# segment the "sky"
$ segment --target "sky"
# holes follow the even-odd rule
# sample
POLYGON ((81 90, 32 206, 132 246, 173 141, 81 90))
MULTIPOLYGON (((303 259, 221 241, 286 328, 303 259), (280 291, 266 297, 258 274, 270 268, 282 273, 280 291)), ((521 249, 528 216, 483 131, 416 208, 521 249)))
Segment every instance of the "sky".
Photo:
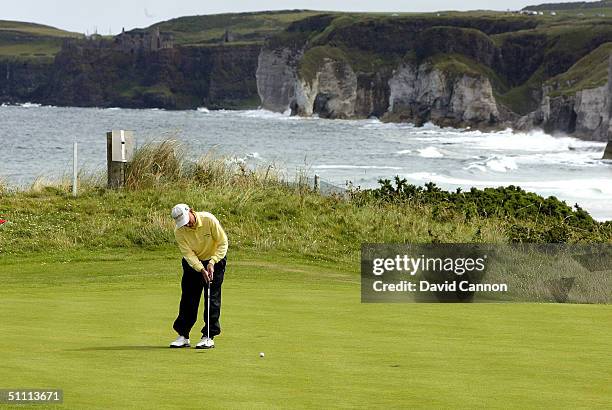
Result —
MULTIPOLYGON (((183 16, 235 12, 270 10, 298 9, 348 11, 409 12, 437 11, 442 10, 465 10, 488 9, 495 10, 520 9, 526 6, 546 2, 542 0, 529 1, 513 0, 500 1, 496 0, 429 0, 425 1, 417 0, 410 1, 406 0, 355 0, 351 1, 329 0, 238 0, 230 1, 180 0, 107 0, 101 1, 79 0, 0 0, 0 20, 12 20, 32 22, 54 26, 63 29, 83 33, 117 34, 124 26, 126 30, 139 27, 146 27, 157 22, 183 16)), ((563 2, 563 0, 555 0, 549 2, 563 2)))

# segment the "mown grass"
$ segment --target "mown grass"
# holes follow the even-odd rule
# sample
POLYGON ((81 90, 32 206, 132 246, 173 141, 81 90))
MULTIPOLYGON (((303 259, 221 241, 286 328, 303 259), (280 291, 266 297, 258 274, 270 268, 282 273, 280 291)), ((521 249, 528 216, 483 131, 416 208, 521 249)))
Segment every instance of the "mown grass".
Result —
MULTIPOLYGON (((26 256, 5 258, 0 265, 0 317, 6 337, 0 348, 0 378, 7 387, 39 387, 64 389, 64 408, 201 408, 204 401, 211 408, 558 408, 608 408, 612 400, 610 388, 610 306, 542 304, 359 304, 359 283, 355 265, 348 269, 321 262, 305 262, 294 256, 238 250, 231 244, 223 289, 222 334, 215 339, 215 350, 167 349, 174 336, 171 326, 177 312, 180 289, 180 257, 177 250, 152 252, 132 248, 107 252, 92 249, 79 255, 45 256, 34 250, 26 256)), ((190 336, 193 343, 199 339, 202 313, 190 336)))

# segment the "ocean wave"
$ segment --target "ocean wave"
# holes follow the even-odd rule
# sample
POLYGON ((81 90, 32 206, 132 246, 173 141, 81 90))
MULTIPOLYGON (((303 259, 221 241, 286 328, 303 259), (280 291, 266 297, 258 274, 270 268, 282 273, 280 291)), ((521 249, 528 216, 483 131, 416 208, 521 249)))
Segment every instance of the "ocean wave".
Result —
MULTIPOLYGON (((537 130, 525 133, 515 132, 511 129, 496 132, 484 133, 480 131, 476 131, 440 129, 429 137, 416 137, 415 140, 452 144, 458 144, 462 146, 491 151, 541 152, 559 152, 594 149, 599 150, 605 148, 605 143, 603 142, 581 140, 570 136, 553 136, 537 130)), ((415 130, 415 133, 420 133, 415 130)))
POLYGON ((494 133, 484 138, 479 138, 475 141, 475 145, 482 149, 495 150, 510 150, 536 152, 560 152, 602 146, 602 143, 580 140, 576 138, 566 136, 562 137, 557 137, 549 135, 541 131, 533 131, 528 133, 511 133, 507 132, 501 133, 494 133))
POLYGON ((361 129, 382 130, 398 130, 415 129, 415 125, 411 123, 406 123, 384 122, 380 121, 379 119, 372 118, 367 120, 353 120, 361 123, 360 126, 361 129))
POLYGON ((511 157, 502 157, 498 158, 492 159, 486 162, 486 166, 494 171, 501 172, 505 172, 518 169, 518 166, 515 160, 511 157))
POLYGON ((436 147, 432 146, 428 146, 428 147, 420 149, 418 149, 419 155, 420 156, 424 158, 440 158, 444 157, 444 154, 439 151, 436 147))
POLYGON ((205 107, 199 107, 195 110, 198 112, 205 113, 210 113, 209 109, 205 107))
POLYGON ((479 169, 485 173, 487 169, 498 172, 505 172, 519 169, 520 166, 531 166, 554 165, 552 166, 567 165, 568 167, 589 168, 601 166, 606 162, 601 159, 602 155, 600 151, 586 150, 584 151, 570 151, 551 153, 537 153, 526 155, 500 156, 493 156, 469 163, 464 169, 468 170, 473 169, 479 169))
POLYGON ((371 165, 365 166, 345 164, 333 164, 331 165, 315 165, 311 167, 314 169, 378 169, 397 170, 401 170, 401 167, 385 166, 379 166, 371 165))
POLYGON ((481 163, 476 162, 468 165, 468 166, 462 169, 467 170, 477 170, 484 173, 485 172, 487 172, 487 167, 481 163))
POLYGON ((264 109, 258 109, 254 110, 247 110, 235 111, 221 110, 217 112, 225 113, 229 112, 234 113, 241 117, 252 118, 279 120, 292 120, 309 119, 305 117, 291 116, 290 110, 285 111, 284 113, 280 113, 271 111, 264 109))
POLYGON ((41 104, 35 103, 27 102, 19 105, 23 108, 38 108, 42 106, 41 104))
POLYGON ((512 157, 502 156, 493 156, 480 161, 476 161, 471 163, 463 169, 468 170, 476 169, 482 172, 487 172, 487 170, 491 170, 495 172, 504 172, 515 170, 519 169, 516 158, 512 157))
POLYGON ((602 199, 609 198, 612 204, 612 185, 608 178, 571 179, 531 180, 486 180, 459 178, 433 172, 417 172, 404 175, 407 179, 418 182, 432 182, 467 187, 495 187, 512 185, 519 186, 524 189, 532 191, 543 191, 559 193, 562 197, 564 193, 571 193, 573 197, 597 199, 602 199))

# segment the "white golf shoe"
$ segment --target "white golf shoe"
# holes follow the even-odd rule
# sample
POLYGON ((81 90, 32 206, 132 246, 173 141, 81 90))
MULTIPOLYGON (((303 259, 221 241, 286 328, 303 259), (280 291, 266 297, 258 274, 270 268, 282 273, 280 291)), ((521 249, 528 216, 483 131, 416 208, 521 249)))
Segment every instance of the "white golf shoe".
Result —
POLYGON ((196 344, 196 349, 207 349, 214 348, 215 346, 213 339, 205 336, 196 344))
POLYGON ((190 347, 190 340, 182 336, 180 336, 168 346, 171 348, 179 348, 190 347))

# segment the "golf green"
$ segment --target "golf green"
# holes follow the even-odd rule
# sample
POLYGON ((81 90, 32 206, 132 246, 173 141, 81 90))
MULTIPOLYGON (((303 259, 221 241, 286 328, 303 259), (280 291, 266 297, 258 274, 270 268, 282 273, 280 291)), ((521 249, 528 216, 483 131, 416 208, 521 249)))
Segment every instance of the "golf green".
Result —
MULTIPOLYGON (((326 263, 316 264, 277 255, 230 254, 223 290, 222 335, 215 339, 217 346, 214 350, 170 349, 166 346, 176 337, 171 326, 178 309, 180 260, 175 251, 132 253, 30 260, 6 259, 0 263, 0 320, 3 338, 0 348, 0 388, 58 388, 64 390, 63 408, 215 408, 326 407, 579 408, 612 408, 612 306, 544 304, 361 304, 359 278, 356 270, 340 270, 326 263)), ((191 335, 192 345, 200 338, 201 316, 191 335)))

